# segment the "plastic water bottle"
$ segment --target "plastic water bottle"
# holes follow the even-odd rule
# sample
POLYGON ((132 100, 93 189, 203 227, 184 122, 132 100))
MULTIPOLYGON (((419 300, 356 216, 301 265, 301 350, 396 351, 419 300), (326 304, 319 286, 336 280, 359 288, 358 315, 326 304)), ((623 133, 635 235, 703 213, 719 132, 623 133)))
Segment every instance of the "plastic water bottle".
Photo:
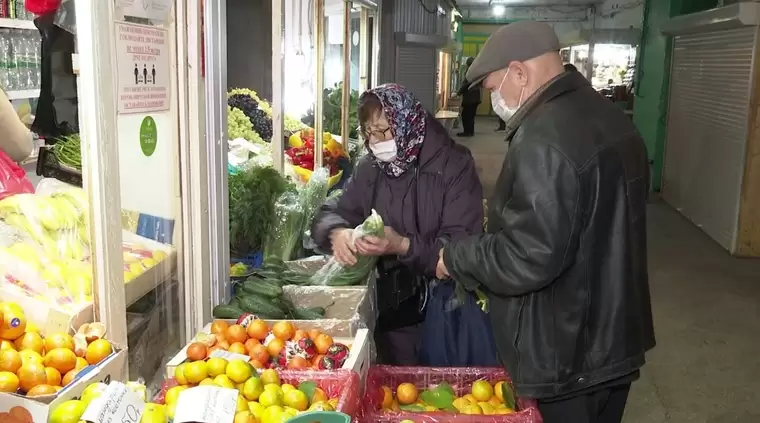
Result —
POLYGON ((21 61, 19 65, 20 85, 24 87, 24 89, 31 89, 35 88, 35 83, 33 77, 36 73, 33 68, 32 57, 32 41, 29 32, 31 31, 19 31, 19 46, 21 61))
POLYGON ((10 47, 10 55, 11 59, 9 64, 10 78, 16 90, 24 89, 22 76, 20 71, 21 69, 20 65, 23 60, 23 58, 20 47, 21 47, 20 31, 9 31, 10 47))
POLYGON ((32 71, 33 74, 32 77, 34 84, 32 88, 39 89, 41 86, 41 37, 37 31, 31 31, 30 36, 30 41, 32 49, 31 51, 32 71))
POLYGON ((5 30, 0 30, 0 84, 4 90, 8 91, 13 89, 10 79, 9 80, 8 66, 9 56, 8 58, 9 47, 8 40, 6 36, 7 35, 5 30))

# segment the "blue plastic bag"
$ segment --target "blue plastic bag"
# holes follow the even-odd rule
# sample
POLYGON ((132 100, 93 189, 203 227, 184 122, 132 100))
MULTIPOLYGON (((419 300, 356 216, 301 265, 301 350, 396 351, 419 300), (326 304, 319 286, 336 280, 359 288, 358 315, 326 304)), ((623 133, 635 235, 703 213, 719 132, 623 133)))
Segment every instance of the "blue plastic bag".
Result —
POLYGON ((467 295, 465 303, 458 302, 455 296, 454 283, 435 281, 430 283, 421 338, 420 362, 422 366, 441 367, 452 367, 475 366, 482 367, 501 366, 498 359, 489 316, 481 310, 474 294, 467 295), (457 307, 452 307, 452 303, 457 303, 457 307))

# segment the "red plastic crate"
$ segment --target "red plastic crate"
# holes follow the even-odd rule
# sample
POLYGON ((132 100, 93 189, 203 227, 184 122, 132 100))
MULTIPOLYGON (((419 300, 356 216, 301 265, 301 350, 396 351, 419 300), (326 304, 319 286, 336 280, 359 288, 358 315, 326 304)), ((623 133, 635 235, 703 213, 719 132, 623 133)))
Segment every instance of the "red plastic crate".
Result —
POLYGON ((420 391, 444 382, 449 383, 454 389, 457 395, 461 396, 467 393, 472 383, 479 380, 486 380, 492 384, 501 381, 511 381, 505 371, 501 368, 474 368, 468 367, 456 368, 408 367, 374 366, 369 369, 359 422, 368 422, 396 423, 406 419, 419 423, 454 423, 458 422, 479 423, 543 423, 535 401, 524 399, 517 399, 517 412, 506 415, 474 415, 454 414, 442 412, 391 412, 379 410, 377 392, 384 386, 388 386, 393 390, 402 383, 413 383, 420 391))
MULTIPOLYGON (((288 383, 298 387, 299 382, 310 381, 314 382, 326 393, 329 398, 338 398, 338 402, 336 410, 346 414, 352 417, 356 416, 360 410, 360 380, 358 376, 355 372, 348 370, 320 371, 295 370, 278 370, 282 383, 288 383)), ((161 390, 154 399, 154 403, 163 404, 165 395, 167 390, 177 385, 176 379, 172 378, 163 382, 161 390)))

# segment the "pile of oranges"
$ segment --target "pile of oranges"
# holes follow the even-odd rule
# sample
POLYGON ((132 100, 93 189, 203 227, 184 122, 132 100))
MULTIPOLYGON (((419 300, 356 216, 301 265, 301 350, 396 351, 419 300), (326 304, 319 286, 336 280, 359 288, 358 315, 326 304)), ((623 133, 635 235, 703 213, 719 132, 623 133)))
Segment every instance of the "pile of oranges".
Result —
POLYGON ((31 324, 27 324, 24 312, 16 303, 0 303, 0 385, 0 392, 24 394, 29 397, 54 394, 75 379, 77 374, 88 365, 96 365, 112 353, 112 344, 101 337, 105 334, 105 328, 98 324, 86 325, 74 336, 62 332, 49 334, 45 337, 31 324))
POLYGON ((316 329, 307 331, 296 328, 294 324, 288 321, 279 321, 271 327, 264 320, 254 319, 244 326, 237 324, 230 324, 222 320, 217 320, 212 323, 210 335, 196 337, 196 341, 188 346, 186 354, 190 361, 206 360, 214 351, 219 349, 230 352, 249 356, 250 363, 257 369, 269 368, 274 359, 283 356, 288 346, 292 345, 305 338, 311 340, 316 350, 316 354, 310 359, 297 355, 288 354, 286 367, 290 369, 319 369, 318 364, 329 350, 335 343, 332 337, 316 329))

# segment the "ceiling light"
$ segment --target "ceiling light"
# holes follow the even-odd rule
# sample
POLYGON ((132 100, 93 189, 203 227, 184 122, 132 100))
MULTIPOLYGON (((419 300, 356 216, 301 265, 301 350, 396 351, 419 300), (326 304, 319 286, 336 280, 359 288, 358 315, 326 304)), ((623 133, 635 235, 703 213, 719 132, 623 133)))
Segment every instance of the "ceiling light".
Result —
POLYGON ((505 12, 505 7, 502 5, 497 5, 493 6, 493 12, 494 16, 503 16, 505 12))

